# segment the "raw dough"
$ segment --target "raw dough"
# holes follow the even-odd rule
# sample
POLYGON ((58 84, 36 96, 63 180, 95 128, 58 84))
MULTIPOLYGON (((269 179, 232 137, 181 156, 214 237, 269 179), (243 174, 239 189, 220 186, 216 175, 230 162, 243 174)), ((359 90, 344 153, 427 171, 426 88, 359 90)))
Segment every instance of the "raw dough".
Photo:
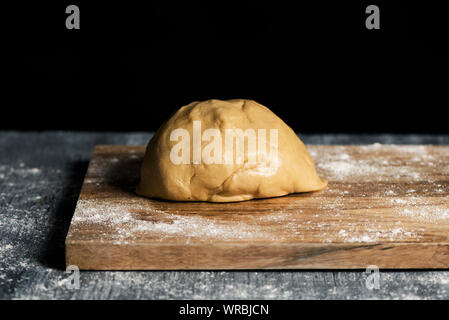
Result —
POLYGON ((229 202, 280 196, 292 193, 314 191, 325 188, 327 181, 318 177, 312 159, 305 146, 292 129, 266 107, 252 100, 236 99, 225 101, 213 99, 201 102, 193 102, 179 109, 167 122, 162 125, 148 144, 141 170, 141 180, 137 190, 138 194, 153 198, 181 201, 229 202), (226 129, 251 129, 260 134, 264 132, 257 129, 266 129, 266 140, 257 140, 257 147, 262 146, 267 151, 251 148, 245 139, 243 164, 237 160, 237 141, 234 145, 232 162, 223 163, 210 162, 214 155, 218 155, 218 149, 212 152, 208 144, 220 140, 215 136, 205 140, 204 133, 206 129, 218 129, 221 134, 223 159, 225 154, 226 129), (190 136, 186 144, 197 148, 200 142, 200 154, 193 151, 184 154, 185 149, 179 149, 181 137, 172 133, 179 128, 190 136), (202 140, 198 140, 198 131, 195 139, 194 121, 201 124, 202 140), (271 139, 270 129, 277 129, 278 139, 271 139), (271 152, 273 145, 277 141, 277 153, 271 152), (178 164, 172 161, 171 155, 176 157, 178 164))

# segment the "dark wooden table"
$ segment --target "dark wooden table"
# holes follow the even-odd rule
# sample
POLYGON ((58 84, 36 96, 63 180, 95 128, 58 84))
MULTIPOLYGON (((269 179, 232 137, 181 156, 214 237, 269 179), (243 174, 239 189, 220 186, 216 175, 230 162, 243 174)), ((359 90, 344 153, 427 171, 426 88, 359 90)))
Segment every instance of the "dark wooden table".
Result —
MULTIPOLYGON (((231 299, 445 299, 449 298, 449 270, 380 271, 380 289, 368 289, 366 283, 367 275, 364 270, 342 271, 136 271, 129 272, 117 271, 80 271, 80 289, 67 289, 69 277, 64 268, 64 241, 90 157, 95 144, 120 144, 139 145, 146 144, 150 137, 150 133, 27 132, 0 132, 0 299, 231 299)), ((449 135, 299 135, 306 144, 368 144, 377 142, 388 144, 449 144, 449 135)))

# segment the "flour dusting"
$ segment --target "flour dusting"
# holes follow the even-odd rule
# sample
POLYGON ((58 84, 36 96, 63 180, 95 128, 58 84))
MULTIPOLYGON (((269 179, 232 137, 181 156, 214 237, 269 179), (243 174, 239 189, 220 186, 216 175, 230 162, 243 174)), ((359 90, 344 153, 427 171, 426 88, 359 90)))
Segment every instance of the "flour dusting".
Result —
POLYGON ((254 233, 249 226, 243 223, 236 223, 228 221, 222 221, 213 217, 205 217, 200 215, 188 214, 183 215, 151 208, 145 199, 146 205, 135 203, 132 205, 126 202, 117 202, 113 206, 96 200, 79 200, 77 207, 77 213, 71 222, 76 227, 81 227, 91 224, 96 224, 102 227, 106 227, 113 230, 113 239, 117 240, 116 243, 121 243, 119 241, 134 240, 143 234, 147 237, 155 236, 157 241, 161 241, 167 238, 183 236, 188 240, 194 238, 207 240, 208 239, 250 239, 254 237, 254 233), (134 212, 141 212, 137 214, 134 212))
MULTIPOLYGON (((149 241, 170 241, 191 243, 200 241, 213 242, 219 241, 270 242, 350 243, 409 242, 432 240, 446 241, 448 236, 443 231, 449 227, 449 213, 447 199, 449 187, 445 173, 436 170, 449 155, 445 154, 438 157, 427 146, 386 146, 374 144, 359 147, 355 150, 348 146, 338 146, 322 149, 310 145, 309 151, 315 161, 318 174, 329 181, 328 187, 320 192, 252 202, 252 210, 243 204, 239 212, 239 203, 234 204, 229 214, 221 214, 226 207, 220 204, 209 204, 216 212, 207 214, 202 210, 186 210, 192 203, 166 204, 114 190, 114 198, 80 198, 71 226, 76 230, 84 230, 88 240, 94 240, 87 235, 100 233, 101 241, 110 241, 117 244, 124 244, 143 239, 149 241)), ((100 189, 113 182, 114 176, 104 176, 108 171, 105 167, 120 162, 125 158, 115 156, 105 160, 103 166, 98 163, 93 166, 97 171, 91 176, 87 176, 85 182, 100 189)))
MULTIPOLYGON (((417 163, 425 167, 430 168, 437 165, 441 159, 436 159, 433 155, 429 154, 429 150, 427 146, 385 146, 381 148, 379 143, 374 145, 358 146, 359 150, 370 153, 370 157, 355 157, 349 154, 349 146, 339 146, 334 148, 332 153, 320 154, 319 162, 317 161, 317 168, 321 170, 325 176, 336 181, 346 181, 349 179, 363 180, 364 182, 375 181, 390 181, 400 179, 412 182, 430 178, 426 174, 427 170, 416 171, 417 163), (400 159, 390 156, 387 149, 393 149, 397 152, 408 155, 400 159), (415 155, 411 158, 409 154, 415 155)), ((317 153, 311 153, 316 159, 317 153)))

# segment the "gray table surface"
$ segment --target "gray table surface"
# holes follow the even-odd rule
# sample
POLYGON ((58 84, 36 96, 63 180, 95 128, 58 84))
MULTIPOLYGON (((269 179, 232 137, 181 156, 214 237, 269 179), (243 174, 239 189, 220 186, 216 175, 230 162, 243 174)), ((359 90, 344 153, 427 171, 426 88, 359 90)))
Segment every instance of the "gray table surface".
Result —
MULTIPOLYGON (((0 133, 0 299, 7 299, 445 299, 449 298, 449 271, 442 270, 386 271, 380 270, 380 289, 369 290, 366 285, 367 275, 364 270, 328 271, 301 270, 269 271, 89 271, 80 271, 80 288, 72 289, 67 287, 69 276, 64 269, 64 241, 93 148, 99 144, 118 144, 139 145, 148 143, 151 133, 31 132, 17 132, 5 131, 0 133)), ((396 144, 449 144, 449 135, 353 135, 299 134, 306 144, 369 144, 373 143, 396 144)))

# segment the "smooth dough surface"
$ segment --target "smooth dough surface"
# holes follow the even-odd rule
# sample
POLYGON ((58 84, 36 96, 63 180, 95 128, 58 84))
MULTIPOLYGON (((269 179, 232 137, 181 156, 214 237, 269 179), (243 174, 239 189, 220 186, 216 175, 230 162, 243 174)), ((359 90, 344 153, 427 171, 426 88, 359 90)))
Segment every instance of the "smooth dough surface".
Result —
MULTIPOLYGON (((226 101, 214 99, 200 102, 193 102, 181 108, 167 121, 162 125, 148 144, 141 169, 141 179, 136 193, 147 197, 179 201, 195 201, 230 202, 287 195, 291 193, 315 191, 326 187, 327 181, 317 175, 313 161, 305 146, 292 129, 266 107, 252 100, 236 99, 226 101), (192 140, 193 133, 193 121, 201 121, 201 130, 212 129, 219 129, 224 141, 225 129, 239 128, 243 130, 250 129, 267 129, 266 146, 268 161, 255 163, 248 161, 249 149, 245 143, 245 157, 243 163, 207 164, 203 161, 199 164, 188 163, 174 164, 170 158, 171 149, 179 142, 170 140, 171 132, 178 128, 187 130, 192 140), (278 148, 276 159, 271 158, 269 129, 278 129, 278 148)), ((202 141, 201 148, 205 147, 208 142, 202 141)))

